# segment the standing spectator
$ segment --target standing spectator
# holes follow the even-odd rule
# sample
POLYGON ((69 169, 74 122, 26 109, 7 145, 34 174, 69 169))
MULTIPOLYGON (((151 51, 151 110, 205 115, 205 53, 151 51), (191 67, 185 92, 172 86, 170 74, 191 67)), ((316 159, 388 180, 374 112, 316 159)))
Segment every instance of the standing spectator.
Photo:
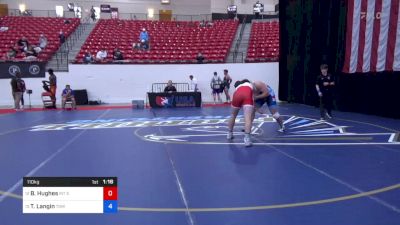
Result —
POLYGON ((23 37, 19 40, 18 40, 17 44, 20 51, 21 52, 25 52, 27 49, 29 45, 29 43, 26 37, 23 37))
POLYGON ((198 64, 202 64, 205 58, 204 57, 200 51, 197 55, 196 59, 198 64))
POLYGON ((97 51, 96 57, 96 61, 105 61, 107 57, 107 53, 105 49, 104 48, 102 49, 98 52, 97 51))
POLYGON ((320 112, 321 120, 325 120, 327 117, 328 119, 332 118, 333 96, 333 89, 335 85, 334 77, 330 74, 328 74, 328 65, 323 63, 320 67, 321 74, 317 77, 316 86, 316 90, 320 99, 320 112))
POLYGON ((53 103, 53 108, 56 108, 56 96, 57 82, 57 78, 54 73, 53 69, 48 69, 49 77, 50 93, 51 91, 52 96, 51 96, 53 103))
POLYGON ((22 93, 21 98, 21 102, 20 100, 21 104, 21 109, 24 109, 24 94, 26 90, 26 86, 24 80, 20 79, 20 85, 22 93))
POLYGON ((96 20, 96 12, 94 8, 94 6, 92 6, 90 12, 90 16, 93 22, 97 21, 96 20))
POLYGON ((9 60, 14 59, 16 57, 17 51, 14 47, 10 47, 8 52, 6 54, 6 59, 9 60))
POLYGON ((149 48, 149 35, 145 28, 144 27, 140 33, 139 38, 142 48, 146 50, 149 48))
POLYGON ((177 87, 173 86, 172 80, 169 80, 166 87, 165 86, 164 92, 166 93, 170 93, 177 92, 176 88, 177 87))
POLYGON ((119 48, 115 48, 114 52, 113 53, 113 59, 116 60, 123 60, 123 57, 122 53, 119 48))
POLYGON ((86 64, 92 63, 93 61, 93 56, 88 52, 86 52, 83 58, 83 62, 86 64))
POLYGON ((191 75, 189 77, 190 81, 189 82, 189 90, 187 91, 192 92, 197 92, 199 90, 198 87, 197 79, 193 77, 195 76, 191 75))
POLYGON ((65 109, 65 106, 67 101, 71 101, 72 103, 72 107, 73 109, 77 109, 76 106, 76 102, 74 96, 74 92, 70 87, 70 85, 66 85, 66 86, 62 93, 62 109, 65 109))
POLYGON ((41 34, 39 38, 39 46, 41 49, 45 49, 47 45, 47 38, 43 35, 45 34, 41 34))
POLYGON ((20 72, 16 72, 15 77, 14 76, 11 80, 11 83, 12 93, 14 101, 14 108, 16 111, 20 111, 21 110, 20 105, 21 99, 23 95, 23 93, 25 89, 25 84, 23 80, 22 81, 20 72))
POLYGON ((59 33, 59 39, 61 46, 62 49, 66 48, 64 46, 64 44, 66 40, 66 38, 64 32, 61 30, 59 33))
POLYGON ((222 81, 220 77, 218 76, 217 72, 214 72, 214 75, 210 83, 210 86, 212 90, 213 100, 214 98, 214 104, 216 104, 216 99, 218 99, 218 102, 221 102, 220 93, 222 93, 222 81))
POLYGON ((230 85, 232 81, 232 80, 229 74, 228 75, 228 70, 226 69, 224 69, 224 75, 223 82, 222 84, 223 88, 226 98, 226 102, 229 103, 230 101, 230 95, 229 93, 230 85))

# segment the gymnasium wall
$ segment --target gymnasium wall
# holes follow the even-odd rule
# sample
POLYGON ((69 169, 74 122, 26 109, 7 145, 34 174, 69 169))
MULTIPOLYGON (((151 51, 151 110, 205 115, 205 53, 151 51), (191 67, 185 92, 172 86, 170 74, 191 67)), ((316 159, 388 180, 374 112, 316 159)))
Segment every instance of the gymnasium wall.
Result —
POLYGON ((19 1, 9 0, 4 0, 3 3, 8 4, 10 9, 18 9, 19 4, 26 4, 27 9, 34 10, 55 10, 55 6, 58 5, 63 6, 66 11, 68 3, 76 3, 82 7, 83 16, 88 13, 91 6, 96 6, 98 7, 102 4, 108 4, 112 7, 117 7, 120 13, 147 13, 148 8, 153 8, 156 15, 159 10, 172 10, 174 14, 191 15, 208 14, 212 13, 210 11, 211 0, 171 0, 171 4, 167 5, 162 5, 160 0, 96 0, 94 1, 84 0, 23 0, 19 1))
MULTIPOLYGON (((146 100, 146 94, 151 88, 151 83, 167 82, 170 78, 174 82, 188 82, 190 73, 197 78, 200 90, 202 93, 203 102, 213 102, 211 94, 210 83, 214 70, 223 78, 223 69, 228 69, 231 76, 234 81, 246 78, 250 80, 262 80, 266 82, 278 93, 279 74, 278 63, 249 63, 247 64, 196 64, 164 65, 70 65, 68 73, 56 73, 58 80, 57 98, 59 98, 62 90, 66 84, 70 84, 73 89, 87 89, 89 100, 100 100, 106 103, 129 103, 134 99, 146 100)), ((41 79, 37 78, 24 79, 28 89, 32 89, 33 93, 31 99, 33 105, 40 105, 42 104, 40 95, 43 91, 41 79)), ((0 79, 0 106, 10 106, 14 103, 11 94, 10 79, 0 79)), ((25 93, 25 99, 28 100, 28 95, 25 93)), ((231 88, 231 93, 233 92, 233 88, 231 88)))
MULTIPOLYGON (((253 14, 253 6, 256 1, 257 0, 211 0, 211 12, 214 13, 227 13, 227 6, 230 5, 237 5, 237 13, 240 14, 253 14)), ((260 0, 260 2, 264 4, 264 11, 275 11, 275 5, 278 4, 279 0, 260 0)))
MULTIPOLYGON (((18 9, 19 4, 26 4, 27 9, 36 10, 55 10, 55 6, 58 5, 64 6, 65 10, 68 3, 76 3, 83 8, 83 13, 85 13, 85 9, 89 10, 92 5, 97 6, 101 4, 109 4, 113 7, 119 8, 119 13, 147 13, 147 8, 153 8, 156 15, 159 10, 172 10, 173 14, 186 15, 193 15, 217 13, 226 13, 227 7, 229 5, 234 4, 238 6, 238 13, 243 14, 253 14, 252 7, 256 0, 170 0, 171 4, 167 5, 162 5, 159 0, 92 0, 34 0, 22 0, 18 1, 12 0, 3 0, 2 3, 8 4, 10 9, 18 9)), ((260 0, 264 5, 266 11, 274 11, 275 4, 277 4, 280 0, 260 0)))

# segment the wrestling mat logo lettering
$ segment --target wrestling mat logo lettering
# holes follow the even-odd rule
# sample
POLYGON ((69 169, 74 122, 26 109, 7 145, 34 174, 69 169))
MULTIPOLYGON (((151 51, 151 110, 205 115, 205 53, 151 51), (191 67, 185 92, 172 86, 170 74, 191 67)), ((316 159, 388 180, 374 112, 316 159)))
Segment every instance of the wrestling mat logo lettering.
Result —
MULTIPOLYGON (((169 117, 147 118, 139 118, 96 120, 78 120, 63 124, 48 124, 31 127, 31 131, 61 131, 103 129, 132 128, 136 136, 146 141, 154 142, 184 144, 214 144, 219 145, 242 144, 244 133, 242 132, 244 124, 244 120, 241 116, 237 118, 234 133, 235 137, 233 141, 226 140, 228 116, 194 116, 192 117, 169 117)), ((346 121, 341 124, 337 124, 329 121, 322 121, 305 117, 291 116, 283 116, 286 129, 284 133, 277 132, 278 126, 274 119, 270 116, 260 116, 254 120, 252 131, 252 138, 255 145, 354 145, 377 144, 400 144, 399 134, 392 130, 371 124, 364 123, 356 121, 346 121)))

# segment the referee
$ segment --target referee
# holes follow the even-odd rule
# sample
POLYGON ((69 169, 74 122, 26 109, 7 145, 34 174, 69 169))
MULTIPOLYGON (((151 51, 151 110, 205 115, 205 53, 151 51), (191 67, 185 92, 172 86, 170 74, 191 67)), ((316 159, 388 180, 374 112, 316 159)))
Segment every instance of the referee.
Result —
POLYGON ((332 118, 333 98, 333 88, 334 90, 335 83, 334 79, 332 75, 328 73, 328 65, 323 63, 320 67, 321 74, 317 77, 316 84, 316 90, 320 99, 320 112, 321 120, 329 119, 332 118))

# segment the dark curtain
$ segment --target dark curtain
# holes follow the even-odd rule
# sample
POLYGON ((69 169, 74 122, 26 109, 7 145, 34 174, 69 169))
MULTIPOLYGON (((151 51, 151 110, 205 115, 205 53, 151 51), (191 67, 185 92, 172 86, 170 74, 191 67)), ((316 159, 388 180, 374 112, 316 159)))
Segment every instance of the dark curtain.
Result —
POLYGON ((336 79, 335 102, 336 109, 400 118, 400 108, 399 104, 400 94, 400 78, 399 73, 388 72, 363 74, 345 74, 341 73, 344 61, 347 6, 348 0, 281 0, 279 4, 280 8, 280 57, 280 73, 279 98, 284 101, 315 105, 319 104, 315 87, 316 77, 319 73, 319 66, 323 63, 329 64, 329 72, 335 75, 336 79))

